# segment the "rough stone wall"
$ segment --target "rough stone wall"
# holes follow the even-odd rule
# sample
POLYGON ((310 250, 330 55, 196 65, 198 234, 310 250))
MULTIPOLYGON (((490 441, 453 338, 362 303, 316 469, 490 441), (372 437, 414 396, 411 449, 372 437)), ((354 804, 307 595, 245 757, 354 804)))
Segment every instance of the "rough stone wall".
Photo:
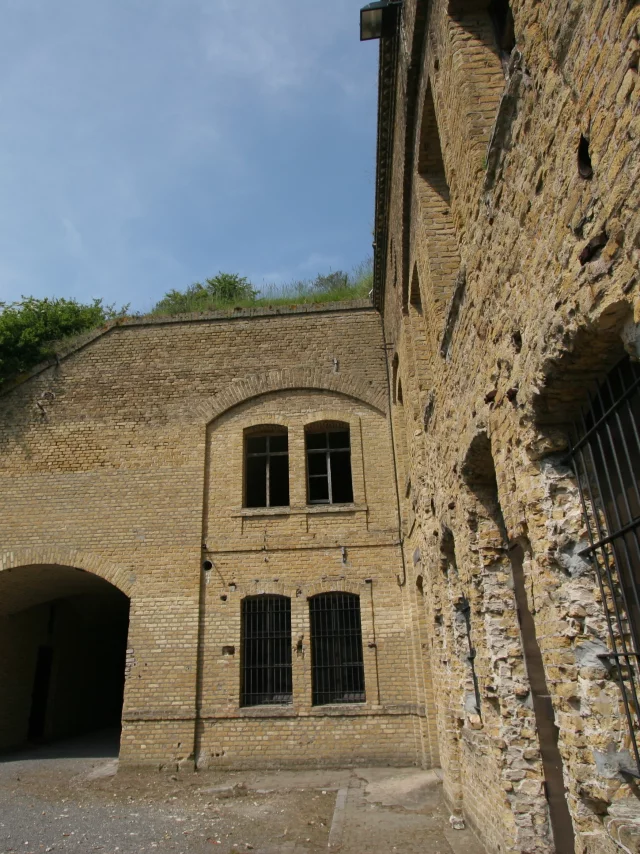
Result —
MULTIPOLYGON (((82 578, 103 577, 131 597, 131 605, 121 758, 133 762, 217 762, 227 766, 415 761, 419 728, 399 578, 402 574, 392 449, 387 418, 388 392, 380 316, 365 302, 317 308, 231 312, 160 322, 131 321, 91 336, 52 365, 37 370, 0 396, 0 613, 14 614, 59 597, 82 592, 82 578), (295 632, 303 636, 302 648, 295 653, 294 704, 286 709, 239 709, 240 602, 243 595, 277 590, 292 597, 295 632), (308 596, 321 590, 344 590, 360 595, 366 668, 366 703, 335 709, 311 707, 308 596), (243 427, 267 421, 289 426, 291 506, 287 514, 242 509, 243 427), (326 418, 345 420, 351 428, 354 504, 348 508, 307 506, 303 425, 326 418), (202 572, 203 561, 211 559, 216 569, 202 572), (222 646, 235 648, 235 655, 222 654, 222 646)), ((11 732, 24 733, 24 710, 11 732)), ((3 643, 11 644, 11 632, 1 623, 3 643)), ((27 698, 31 690, 28 673, 20 688, 27 698)))
MULTIPOLYGON (((577 852, 613 852, 640 813, 630 785, 619 769, 629 745, 618 687, 590 651, 608 646, 601 596, 591 566, 575 556, 587 540, 576 485, 562 458, 568 427, 585 401, 588 385, 602 378, 623 353, 621 332, 634 317, 640 254, 638 68, 640 9, 634 3, 512 0, 516 46, 507 63, 500 62, 485 3, 406 0, 398 39, 391 188, 386 212, 387 244, 376 247, 377 259, 386 257, 383 293, 379 293, 395 393, 392 421, 397 452, 408 587, 424 590, 424 620, 430 647, 440 756, 451 809, 463 812, 491 851, 553 851, 540 745, 549 735, 536 724, 533 658, 538 651, 552 704, 577 852), (523 553, 521 582, 516 581, 512 552, 518 544, 523 553), (443 159, 437 182, 428 158, 438 147, 443 159), (522 608, 533 615, 530 629, 520 630, 522 608), (592 173, 583 157, 587 145, 592 173)), ((558 851, 570 850, 557 833, 558 851)))

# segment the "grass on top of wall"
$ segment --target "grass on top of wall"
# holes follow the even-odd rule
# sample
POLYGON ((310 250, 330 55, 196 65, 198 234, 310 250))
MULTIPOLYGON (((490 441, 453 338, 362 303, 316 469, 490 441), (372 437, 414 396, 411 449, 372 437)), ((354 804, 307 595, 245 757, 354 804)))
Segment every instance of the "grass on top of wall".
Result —
POLYGON ((243 308, 324 303, 367 298, 373 285, 372 260, 359 264, 350 274, 339 271, 279 285, 269 284, 257 290, 244 278, 236 274, 220 273, 202 283, 194 283, 183 291, 171 290, 146 314, 129 312, 129 305, 118 309, 97 299, 86 305, 73 299, 24 297, 15 303, 0 303, 0 385, 25 373, 38 364, 54 357, 59 344, 114 320, 130 317, 171 317, 181 314, 233 308, 243 308))

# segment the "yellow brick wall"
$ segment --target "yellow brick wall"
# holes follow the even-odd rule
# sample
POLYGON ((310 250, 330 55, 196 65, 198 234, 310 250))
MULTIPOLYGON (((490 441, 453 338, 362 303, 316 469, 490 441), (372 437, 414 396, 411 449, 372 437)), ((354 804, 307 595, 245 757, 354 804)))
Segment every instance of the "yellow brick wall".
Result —
MULTIPOLYGON (((365 302, 335 306, 219 313, 167 321, 130 321, 93 335, 54 364, 36 371, 0 396, 0 550, 2 554, 0 594, 7 610, 16 612, 34 602, 29 573, 38 570, 39 602, 79 591, 77 573, 70 588, 60 567, 74 567, 113 583, 131 598, 121 759, 128 762, 248 764, 354 764, 377 761, 399 764, 418 761, 416 734, 419 729, 410 658, 410 626, 405 624, 393 455, 387 418, 388 392, 380 318, 365 302), (293 643, 303 634, 302 648, 294 656, 294 701, 281 721, 278 710, 240 710, 240 603, 243 595, 276 590, 292 597, 293 643), (318 591, 348 589, 361 597, 367 702, 329 709, 311 707, 308 597, 318 591), (242 509, 243 428, 267 422, 286 424, 289 428, 291 509, 285 514, 242 509), (354 503, 349 508, 306 506, 304 424, 326 419, 347 421, 351 433, 354 503), (235 656, 222 655, 222 646, 235 647, 235 656), (201 569, 205 559, 214 563, 211 571, 201 569)), ((2 729, 6 742, 18 741, 25 711, 2 729)), ((18 706, 7 702, 0 712, 2 721, 18 706)), ((30 693, 28 673, 19 689, 30 693)))

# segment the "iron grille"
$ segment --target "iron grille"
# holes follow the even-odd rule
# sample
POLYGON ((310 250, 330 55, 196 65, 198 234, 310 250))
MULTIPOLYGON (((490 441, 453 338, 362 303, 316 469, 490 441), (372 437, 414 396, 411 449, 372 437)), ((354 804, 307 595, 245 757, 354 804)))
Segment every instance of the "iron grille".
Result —
POLYGON ((292 703, 291 601, 288 597, 272 595, 255 596, 242 599, 241 621, 242 643, 242 679, 241 706, 292 703))
POLYGON ((589 546, 580 553, 592 562, 600 587, 612 651, 601 658, 609 660, 620 687, 636 766, 628 772, 639 777, 640 759, 638 743, 640 681, 639 676, 640 626, 640 492, 638 480, 640 472, 640 366, 625 357, 611 372, 590 400, 589 408, 575 425, 571 454, 588 530, 589 546))
POLYGON ((363 655, 359 595, 333 592, 315 596, 309 599, 311 630, 313 705, 365 702, 363 655))

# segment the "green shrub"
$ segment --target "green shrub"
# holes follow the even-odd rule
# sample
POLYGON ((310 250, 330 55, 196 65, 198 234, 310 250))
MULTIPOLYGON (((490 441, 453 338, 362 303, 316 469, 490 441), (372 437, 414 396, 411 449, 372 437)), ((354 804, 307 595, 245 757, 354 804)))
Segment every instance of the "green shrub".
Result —
POLYGON ((8 378, 21 374, 54 354, 53 343, 63 338, 90 330, 126 312, 126 308, 117 313, 113 306, 104 306, 101 300, 95 300, 90 304, 81 304, 74 300, 23 297, 21 301, 8 304, 0 302, 0 384, 8 378))
POLYGON ((169 291, 152 309, 152 314, 161 315, 169 315, 210 310, 214 308, 227 307, 231 305, 241 305, 255 301, 257 292, 245 277, 229 273, 219 272, 215 277, 206 279, 204 284, 199 282, 194 283, 183 292, 176 290, 169 291))
POLYGON ((247 307, 257 305, 322 303, 367 297, 373 285, 373 265, 371 257, 354 268, 351 274, 339 271, 316 275, 315 279, 297 280, 280 285, 269 285, 260 290, 255 289, 246 279, 235 274, 221 273, 204 284, 197 282, 182 291, 170 290, 153 308, 150 314, 167 316, 192 312, 203 312, 232 306, 247 307))

